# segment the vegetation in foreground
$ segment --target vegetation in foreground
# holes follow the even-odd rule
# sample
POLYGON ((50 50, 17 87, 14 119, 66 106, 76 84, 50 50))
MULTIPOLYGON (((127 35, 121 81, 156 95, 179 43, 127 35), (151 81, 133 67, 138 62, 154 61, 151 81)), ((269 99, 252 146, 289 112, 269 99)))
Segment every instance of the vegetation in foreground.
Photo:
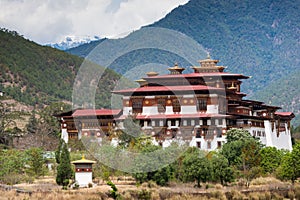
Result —
MULTIPOLYGON (((238 129, 231 129, 227 134, 227 143, 223 145, 222 149, 210 152, 205 152, 194 147, 190 147, 179 156, 173 163, 155 171, 143 172, 144 168, 148 167, 141 157, 136 158, 140 165, 135 166, 135 171, 130 174, 119 171, 108 167, 99 162, 94 165, 94 175, 95 181, 100 180, 108 181, 113 189, 115 198, 123 197, 127 195, 136 198, 140 195, 145 195, 145 198, 152 198, 168 194, 168 198, 176 198, 177 193, 172 190, 174 185, 188 185, 187 190, 194 190, 187 198, 191 198, 196 193, 209 190, 211 188, 239 188, 236 190, 247 189, 251 189, 259 177, 274 177, 286 182, 279 185, 291 195, 296 195, 296 190, 292 188, 298 184, 297 181, 300 175, 300 143, 295 142, 292 153, 272 147, 265 147, 255 138, 254 138, 246 131, 238 129), (124 177, 133 177, 138 188, 133 191, 120 190, 119 185, 115 185, 116 181, 110 179, 113 177, 124 177), (151 186, 160 189, 166 187, 165 191, 159 193, 152 191, 151 186), (151 187, 140 191, 140 187, 144 186, 151 187)), ((65 189, 71 189, 70 186, 74 181, 74 173, 70 161, 76 160, 81 158, 82 153, 87 154, 84 150, 84 146, 78 142, 69 142, 73 151, 68 156, 67 145, 61 142, 56 153, 56 157, 47 157, 45 153, 45 149, 33 147, 26 150, 17 150, 11 147, 9 143, 6 144, 2 143, 3 148, 0 152, 0 179, 2 184, 15 185, 21 183, 32 183, 37 178, 48 174, 56 176, 56 182, 65 189), (52 171, 46 168, 44 163, 52 163, 52 171)), ((124 122, 127 131, 117 133, 120 141, 117 147, 108 146, 107 150, 111 153, 121 150, 125 150, 137 153, 145 153, 160 150, 163 152, 158 159, 153 159, 153 165, 160 160, 164 159, 170 149, 176 148, 176 143, 165 149, 152 144, 151 137, 142 134, 139 127, 130 122, 124 122), (130 130, 131 135, 127 134, 130 130)), ((53 108, 47 107, 41 112, 37 113, 38 119, 34 113, 30 118, 30 122, 25 129, 35 137, 41 137, 45 134, 53 134, 57 139, 59 135, 55 133, 58 129, 55 119, 50 113, 54 110, 60 108, 56 104, 53 108), (48 127, 45 129, 41 129, 41 127, 48 127)), ((4 124, 12 120, 18 115, 9 115, 4 108, 1 119, 4 124)), ((1 136, 5 136, 6 138, 13 137, 9 129, 4 129, 1 136)), ((117 165, 124 165, 124 160, 115 158, 113 153, 111 159, 115 160, 117 165)), ((208 199, 215 195, 221 195, 218 193, 210 194, 211 189, 208 194, 204 192, 208 199)), ((228 193, 226 189, 225 196, 230 199, 228 193)), ((268 187, 269 194, 274 195, 268 187)), ((94 159, 90 155, 88 159, 94 159)), ((294 132, 300 128, 295 128, 294 132)), ((11 124, 12 128, 15 124, 11 124)), ((289 194, 284 194, 285 197, 289 194)))

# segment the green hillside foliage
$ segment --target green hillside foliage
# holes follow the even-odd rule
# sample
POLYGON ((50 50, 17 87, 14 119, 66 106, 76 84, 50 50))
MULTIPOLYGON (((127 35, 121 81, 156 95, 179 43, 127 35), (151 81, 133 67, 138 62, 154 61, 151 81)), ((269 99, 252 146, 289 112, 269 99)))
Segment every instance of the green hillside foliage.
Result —
MULTIPOLYGON (((288 90, 283 82, 289 80, 297 80, 299 72, 299 61, 300 49, 299 47, 300 1, 258 0, 220 0, 213 0, 209 1, 201 0, 190 0, 188 3, 175 9, 164 18, 153 24, 147 27, 161 27, 181 32, 194 39, 206 49, 211 54, 212 58, 220 60, 220 65, 228 66, 227 71, 245 74, 254 77, 245 81, 242 86, 243 92, 248 93, 250 98, 255 98, 262 101, 275 103, 273 105, 283 105, 283 110, 288 110, 294 99, 299 100, 299 87, 297 87, 297 81, 289 86, 288 90), (281 91, 289 92, 294 91, 286 95, 281 95, 275 102, 273 99, 278 97, 272 94, 282 94, 281 91)), ((123 74, 127 71, 137 66, 148 62, 166 64, 171 65, 176 62, 185 67, 190 64, 183 60, 180 56, 167 52, 155 49, 139 49, 124 55, 116 60, 110 67, 123 74)), ((137 38, 144 37, 147 44, 147 38, 153 38, 157 41, 165 42, 161 37, 149 34, 143 29, 134 32, 125 38, 116 40, 105 40, 111 43, 110 48, 106 48, 106 52, 117 52, 120 48, 133 43, 137 38)), ((182 51, 190 52, 191 48, 174 46, 174 49, 182 48, 182 51)), ((300 110, 300 105, 292 107, 292 111, 296 112, 300 110)), ((68 51, 77 55, 76 48, 68 51)), ((198 59, 206 58, 204 56, 198 59)), ((88 46, 85 46, 86 51, 88 46)))
MULTIPOLYGON (((214 58, 220 59, 223 65, 228 66, 228 71, 240 73, 254 77, 244 82, 242 89, 252 98, 276 105, 282 106, 283 110, 293 111, 297 115, 299 115, 300 106, 299 101, 300 96, 299 81, 300 48, 299 43, 299 29, 300 17, 299 15, 300 1, 279 1, 267 0, 261 1, 257 0, 251 1, 247 0, 241 1, 236 0, 224 1, 220 1, 214 0, 210 1, 196 0, 191 0, 189 3, 176 9, 160 21, 151 26, 163 27, 173 29, 184 33, 192 37, 209 50, 211 54, 214 58)), ((300 119, 298 116, 293 123, 300 124, 300 119)))
MULTIPOLYGON (((39 45, 35 43, 25 39, 16 32, 3 29, 1 29, 0 34, 0 91, 5 91, 5 96, 30 105, 48 105, 52 102, 59 101, 72 101, 72 94, 74 81, 78 70, 83 62, 83 59, 53 48, 39 45)), ((105 70, 99 82, 96 97, 96 105, 99 107, 109 107, 110 103, 111 91, 114 87, 114 83, 121 77, 111 70, 105 70)), ((97 66, 100 70, 104 70, 99 66, 97 66)))

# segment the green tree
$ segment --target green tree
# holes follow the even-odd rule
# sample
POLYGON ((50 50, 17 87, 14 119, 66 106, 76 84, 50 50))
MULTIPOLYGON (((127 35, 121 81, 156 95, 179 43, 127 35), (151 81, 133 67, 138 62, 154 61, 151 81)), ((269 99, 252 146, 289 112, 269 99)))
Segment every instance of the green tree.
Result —
POLYGON ((230 129, 227 133, 228 142, 222 146, 221 154, 228 159, 230 165, 236 169, 240 170, 247 181, 247 186, 251 180, 261 174, 260 163, 261 157, 259 153, 262 147, 262 146, 258 139, 251 136, 249 132, 241 129, 230 129))
POLYGON ((284 155, 284 151, 282 150, 278 150, 277 148, 273 147, 265 147, 260 150, 261 159, 260 163, 260 167, 262 168, 264 174, 270 174, 274 173, 280 164, 282 159, 284 155))
POLYGON ((38 121, 36 117, 36 112, 34 109, 30 117, 27 125, 26 126, 27 132, 31 134, 33 134, 37 133, 38 125, 38 121))
POLYGON ((118 138, 119 140, 119 146, 124 147, 128 147, 132 148, 132 146, 134 146, 137 141, 136 141, 142 134, 141 128, 138 123, 139 123, 138 121, 133 118, 133 116, 129 116, 124 120, 123 125, 124 123, 124 131, 120 134, 118 138))
POLYGON ((283 157, 281 164, 276 171, 277 177, 283 180, 290 180, 294 183, 296 179, 300 177, 300 143, 296 143, 296 145, 294 145, 292 152, 287 152, 283 157))
POLYGON ((183 160, 183 165, 185 181, 196 181, 197 185, 195 186, 200 187, 201 187, 200 183, 202 182, 206 182, 211 179, 212 175, 211 172, 212 170, 211 163, 207 158, 204 153, 195 147, 190 149, 190 150, 185 156, 183 160))
POLYGON ((251 134, 246 130, 234 128, 232 128, 226 133, 226 137, 227 143, 229 143, 235 141, 241 141, 239 140, 245 141, 254 139, 252 135, 251 137, 251 134))
POLYGON ((24 169, 25 162, 26 158, 23 152, 13 149, 9 149, 11 150, 0 150, 0 179, 3 180, 3 177, 7 175, 15 173, 16 174, 21 174, 24 169))
POLYGON ((60 161, 62 149, 64 142, 64 141, 65 140, 61 139, 60 138, 58 146, 55 152, 55 155, 56 163, 60 164, 60 161))
POLYGON ((20 112, 12 111, 9 110, 9 107, 13 106, 13 104, 5 104, 1 102, 0 103, 0 144, 5 145, 3 146, 8 146, 11 139, 15 134, 19 133, 19 132, 16 126, 16 120, 21 118, 20 112))
POLYGON ((44 135, 50 135, 59 136, 58 133, 60 133, 60 125, 55 115, 60 113, 64 110, 69 110, 71 106, 62 102, 53 102, 48 106, 43 109, 39 112, 40 117, 39 122, 39 134, 44 135))
POLYGON ((227 141, 228 142, 223 145, 221 152, 221 154, 227 158, 230 165, 234 166, 238 169, 242 170, 243 169, 250 168, 259 164, 260 158, 259 152, 262 147, 258 139, 255 138, 251 136, 249 132, 241 129, 230 129, 227 133, 226 137, 227 141))
POLYGON ((155 170, 159 165, 160 167, 161 160, 163 159, 163 155, 158 153, 154 153, 158 150, 162 150, 162 148, 153 144, 152 145, 152 141, 151 136, 147 137, 148 136, 141 136, 135 139, 134 147, 133 145, 131 145, 129 150, 136 152, 138 156, 134 158, 136 164, 134 169, 136 173, 133 173, 133 177, 140 183, 152 180, 156 182, 157 184, 162 186, 167 185, 171 177, 170 168, 170 166, 165 166, 162 168, 155 170), (152 153, 152 151, 154 156, 153 157, 147 156, 143 156, 148 153, 152 153))
POLYGON ((69 184, 69 179, 71 179, 73 173, 70 161, 70 154, 68 150, 67 144, 63 142, 60 157, 60 162, 58 166, 57 167, 57 173, 56 180, 57 184, 61 185, 66 186, 69 184))
POLYGON ((39 176, 43 175, 45 171, 45 165, 44 167, 45 160, 43 157, 43 151, 39 148, 31 148, 27 150, 26 149, 27 161, 28 166, 29 164, 29 168, 27 171, 28 173, 38 177, 39 176))
POLYGON ((228 182, 232 182, 234 179, 234 169, 230 166, 228 161, 224 156, 219 153, 214 153, 211 159, 212 167, 212 171, 213 179, 216 181, 218 181, 223 185, 228 182))

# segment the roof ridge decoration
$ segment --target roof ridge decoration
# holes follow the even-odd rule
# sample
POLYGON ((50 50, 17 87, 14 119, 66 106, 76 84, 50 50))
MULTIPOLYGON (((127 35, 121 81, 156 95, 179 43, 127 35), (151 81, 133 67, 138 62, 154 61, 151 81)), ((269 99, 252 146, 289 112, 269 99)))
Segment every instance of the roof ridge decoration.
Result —
POLYGON ((186 69, 182 67, 179 67, 178 63, 176 62, 173 67, 168 68, 168 69, 171 73, 171 74, 175 75, 173 74, 182 74, 182 72, 186 69))

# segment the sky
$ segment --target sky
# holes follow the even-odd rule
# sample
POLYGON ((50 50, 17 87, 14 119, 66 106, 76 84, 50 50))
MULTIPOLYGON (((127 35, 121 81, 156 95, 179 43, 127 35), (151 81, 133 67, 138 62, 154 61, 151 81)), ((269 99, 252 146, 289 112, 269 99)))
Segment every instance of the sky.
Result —
POLYGON ((55 43, 63 40, 67 36, 77 36, 81 37, 90 36, 96 36, 112 38, 116 38, 124 36, 135 30, 138 30, 141 26, 150 24, 162 18, 173 9, 188 2, 188 0, 0 0, 0 27, 15 31, 26 38, 41 44, 55 43))

